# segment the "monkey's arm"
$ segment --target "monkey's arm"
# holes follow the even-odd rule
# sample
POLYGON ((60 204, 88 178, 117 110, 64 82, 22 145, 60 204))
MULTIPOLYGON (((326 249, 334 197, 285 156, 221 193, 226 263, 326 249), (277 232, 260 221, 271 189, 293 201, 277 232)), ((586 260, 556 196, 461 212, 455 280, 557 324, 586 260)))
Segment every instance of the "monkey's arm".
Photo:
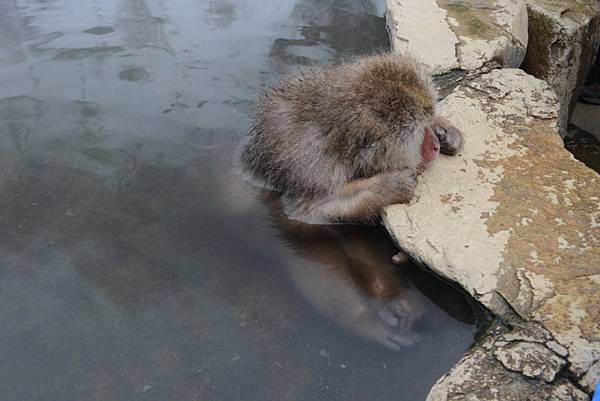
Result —
POLYGON ((440 145, 440 152, 449 155, 456 155, 462 148, 464 143, 464 139, 461 131, 448 119, 440 116, 437 116, 430 125, 432 129, 438 138, 440 145))
POLYGON ((413 196, 416 183, 416 171, 407 168, 403 170, 380 174, 369 178, 353 180, 347 183, 328 197, 311 205, 310 210, 311 219, 324 218, 331 222, 355 222, 372 223, 376 221, 382 208, 393 203, 404 203, 409 201, 413 196))

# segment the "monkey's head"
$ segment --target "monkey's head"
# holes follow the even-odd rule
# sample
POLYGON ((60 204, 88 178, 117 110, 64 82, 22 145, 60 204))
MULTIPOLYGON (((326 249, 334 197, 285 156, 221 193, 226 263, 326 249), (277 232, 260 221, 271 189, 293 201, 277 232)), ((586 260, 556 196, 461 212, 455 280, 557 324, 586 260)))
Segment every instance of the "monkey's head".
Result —
POLYGON ((397 151, 398 159, 408 163, 408 165, 425 167, 435 160, 440 150, 440 143, 437 137, 432 124, 436 117, 436 104, 437 94, 429 76, 422 65, 412 58, 407 56, 376 56, 363 60, 361 74, 352 84, 360 103, 367 111, 360 115, 371 117, 378 129, 369 130, 370 135, 384 135, 399 145, 397 151))

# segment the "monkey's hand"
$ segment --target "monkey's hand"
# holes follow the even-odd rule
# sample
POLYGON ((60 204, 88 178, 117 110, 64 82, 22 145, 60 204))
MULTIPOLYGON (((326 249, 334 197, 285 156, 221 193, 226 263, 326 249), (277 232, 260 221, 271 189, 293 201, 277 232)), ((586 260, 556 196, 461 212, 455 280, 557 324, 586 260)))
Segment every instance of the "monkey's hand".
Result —
POLYGON ((455 155, 462 149, 464 142, 464 138, 462 133, 454 124, 444 117, 439 116, 435 118, 431 124, 431 128, 437 137, 440 143, 440 151, 445 154, 451 155, 455 155))
POLYGON ((381 188, 381 194, 385 200, 385 205, 400 203, 407 203, 413 198, 415 189, 417 184, 417 173, 414 169, 405 169, 383 174, 381 176, 382 183, 381 188))

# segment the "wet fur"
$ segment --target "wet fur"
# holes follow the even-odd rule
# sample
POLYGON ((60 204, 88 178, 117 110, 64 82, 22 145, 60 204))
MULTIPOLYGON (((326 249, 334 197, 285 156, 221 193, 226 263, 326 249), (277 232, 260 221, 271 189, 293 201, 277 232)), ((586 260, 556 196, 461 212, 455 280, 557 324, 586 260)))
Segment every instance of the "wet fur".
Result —
MULTIPOLYGON (((264 181, 266 185, 284 193, 286 210, 290 217, 312 223, 337 222, 370 222, 376 219, 382 207, 392 203, 406 202, 412 197, 418 170, 422 168, 420 148, 423 138, 423 127, 435 123, 436 94, 429 77, 420 65, 410 57, 384 54, 359 59, 354 63, 304 72, 291 76, 266 92, 257 105, 255 122, 241 156, 242 167, 264 181)), ((443 123, 440 130, 434 130, 437 136, 445 132, 443 123)), ((461 137, 456 149, 463 145, 461 137)))

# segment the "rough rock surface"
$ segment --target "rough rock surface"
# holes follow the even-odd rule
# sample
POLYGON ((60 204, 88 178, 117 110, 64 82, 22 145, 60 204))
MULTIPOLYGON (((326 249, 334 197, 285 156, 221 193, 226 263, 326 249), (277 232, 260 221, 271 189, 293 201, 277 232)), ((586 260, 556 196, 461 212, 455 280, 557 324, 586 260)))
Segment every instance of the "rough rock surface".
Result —
POLYGON ((539 366, 544 366, 538 358, 547 355, 554 360, 561 359, 540 342, 536 342, 536 338, 516 339, 502 327, 494 327, 487 332, 484 340, 473 347, 450 372, 437 382, 430 392, 427 401, 450 401, 509 400, 522 401, 527 400, 534 401, 586 401, 590 398, 586 393, 580 390, 564 377, 558 379, 554 377, 558 371, 556 365, 549 367, 544 372, 539 366), (531 380, 518 369, 529 366, 543 374, 551 374, 553 382, 549 383, 545 380, 531 380), (523 346, 537 350, 532 353, 515 354, 508 348, 523 346), (516 369, 507 369, 504 361, 510 360, 509 365, 516 369))
POLYGON ((499 347, 494 351, 494 355, 499 362, 508 370, 521 373, 528 378, 541 379, 547 382, 552 382, 560 370, 566 363, 564 359, 554 354, 552 350, 541 344, 524 341, 520 341, 512 344, 499 347))
MULTIPOLYGON (((440 158, 421 178, 414 201, 407 205, 392 205, 383 212, 384 223, 399 246, 414 258, 441 276, 457 283, 492 311, 513 325, 512 341, 501 349, 486 350, 476 346, 442 382, 455 383, 459 372, 471 374, 484 368, 475 363, 478 359, 491 361, 489 368, 498 373, 485 380, 502 387, 502 376, 511 371, 519 372, 521 378, 550 384, 542 386, 546 399, 576 399, 550 396, 568 385, 565 377, 587 392, 592 392, 592 384, 600 380, 600 211, 600 176, 575 159, 564 148, 556 127, 558 110, 556 96, 546 83, 516 69, 495 70, 457 88, 442 103, 440 112, 462 127, 466 136, 466 147, 459 156, 440 158), (511 350, 520 356, 509 356, 511 350)), ((430 399, 435 400, 440 391, 439 384, 430 399)), ((491 396, 472 399, 498 399, 491 396)), ((499 339, 488 339, 497 345, 499 339)))
POLYGON ((559 121, 559 127, 562 137, 566 132, 566 127, 570 116, 574 109, 578 93, 596 54, 600 40, 600 3, 596 0, 527 0, 529 19, 529 42, 522 68, 529 73, 548 82, 555 91, 560 102, 559 121))
POLYGON ((417 1, 399 0, 387 0, 387 22, 393 51, 399 52, 411 52, 430 68, 435 75, 443 74, 455 70, 475 71, 490 65, 506 67, 518 67, 523 60, 528 39, 526 3, 522 0, 499 0, 482 2, 478 0, 453 1, 449 0, 421 0, 417 1))

